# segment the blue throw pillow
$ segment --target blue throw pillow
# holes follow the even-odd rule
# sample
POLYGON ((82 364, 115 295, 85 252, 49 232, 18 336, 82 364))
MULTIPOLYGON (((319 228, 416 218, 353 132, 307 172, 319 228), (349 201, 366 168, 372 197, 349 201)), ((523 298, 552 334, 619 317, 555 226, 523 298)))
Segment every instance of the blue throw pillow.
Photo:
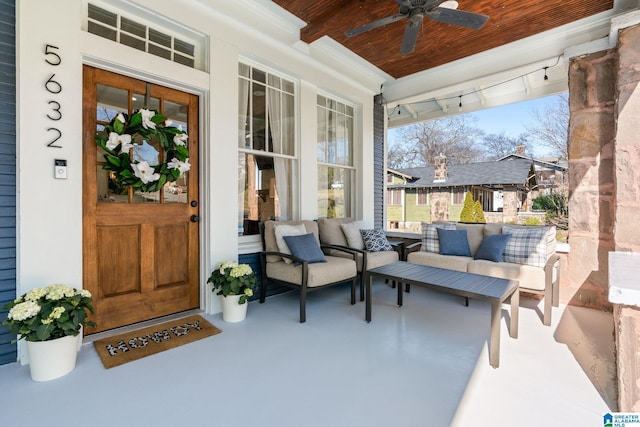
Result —
POLYGON ((439 253, 443 255, 450 255, 471 257, 471 253, 467 237, 467 230, 449 230, 437 228, 438 238, 439 236, 440 251, 439 253))
POLYGON ((498 234, 487 236, 484 238, 473 259, 482 259, 497 262, 502 262, 504 259, 504 254, 506 246, 511 236, 510 234, 498 234))
POLYGON ((327 261, 315 237, 314 233, 310 233, 302 235, 283 236, 283 237, 293 256, 300 258, 310 263, 327 262, 327 261))

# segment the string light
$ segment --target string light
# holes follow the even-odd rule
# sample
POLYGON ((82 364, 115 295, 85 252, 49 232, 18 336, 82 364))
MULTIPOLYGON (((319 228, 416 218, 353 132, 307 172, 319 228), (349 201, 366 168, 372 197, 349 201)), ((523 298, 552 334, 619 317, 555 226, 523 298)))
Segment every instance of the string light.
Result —
MULTIPOLYGON (((455 99, 456 97, 459 98, 459 111, 462 111, 462 97, 470 95, 508 83, 526 76, 539 72, 540 70, 544 71, 544 82, 547 83, 549 82, 548 69, 555 67, 559 64, 560 58, 563 56, 561 55, 556 58, 556 62, 550 66, 546 66, 537 69, 492 85, 487 86, 482 88, 458 95, 446 98, 439 98, 437 102, 448 101, 455 99)), ((429 100, 426 100, 405 104, 409 106, 429 102, 429 100)), ((396 109, 398 109, 398 114, 401 115, 400 109, 400 105, 399 103, 389 115, 389 119, 396 109)))

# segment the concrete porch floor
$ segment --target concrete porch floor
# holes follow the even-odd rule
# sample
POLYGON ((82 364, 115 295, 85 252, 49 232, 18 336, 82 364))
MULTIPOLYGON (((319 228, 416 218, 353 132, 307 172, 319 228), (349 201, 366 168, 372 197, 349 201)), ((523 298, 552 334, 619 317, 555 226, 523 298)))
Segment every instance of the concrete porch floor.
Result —
POLYGON ((63 378, 41 383, 31 382, 28 366, 11 364, 0 367, 0 426, 64 425, 69 426, 276 426, 280 427, 377 426, 600 426, 603 413, 616 410, 615 370, 612 314, 576 307, 554 307, 552 326, 544 327, 541 321, 541 303, 527 298, 521 299, 519 339, 511 339, 508 333, 508 305, 504 305, 501 329, 500 368, 489 367, 487 346, 490 305, 473 299, 467 308, 461 298, 414 286, 399 309, 395 304, 396 292, 380 280, 373 285, 373 322, 364 322, 364 302, 350 306, 348 286, 338 286, 309 293, 306 324, 298 324, 298 293, 273 296, 264 303, 250 302, 247 319, 240 323, 225 323, 220 314, 205 317, 224 332, 217 335, 108 370, 104 369, 91 343, 83 344, 75 370, 63 378))

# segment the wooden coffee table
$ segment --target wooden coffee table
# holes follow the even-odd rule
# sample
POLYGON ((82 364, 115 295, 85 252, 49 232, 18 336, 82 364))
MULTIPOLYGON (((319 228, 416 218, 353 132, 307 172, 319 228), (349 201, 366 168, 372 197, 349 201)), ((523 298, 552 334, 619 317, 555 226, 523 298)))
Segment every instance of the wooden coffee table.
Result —
POLYGON ((397 282, 398 296, 398 306, 402 306, 404 284, 423 286, 436 290, 469 298, 489 301, 491 305, 491 312, 489 350, 489 361, 491 366, 495 368, 499 366, 500 329, 501 317, 501 306, 509 298, 511 304, 510 319, 510 337, 517 338, 518 332, 519 295, 518 286, 518 281, 497 278, 475 274, 426 266, 400 261, 369 270, 365 274, 366 290, 365 294, 366 304, 365 320, 370 323, 372 316, 371 298, 373 277, 377 277, 397 282))

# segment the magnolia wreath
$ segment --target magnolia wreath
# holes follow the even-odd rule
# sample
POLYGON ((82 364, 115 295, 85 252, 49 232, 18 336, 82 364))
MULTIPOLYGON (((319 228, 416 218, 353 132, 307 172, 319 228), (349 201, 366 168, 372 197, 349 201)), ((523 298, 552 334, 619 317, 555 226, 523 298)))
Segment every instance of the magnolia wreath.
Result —
POLYGON ((166 119, 165 116, 155 111, 142 108, 128 117, 126 113, 120 113, 108 124, 104 126, 104 130, 96 134, 94 138, 97 145, 105 151, 104 156, 106 162, 102 169, 112 172, 112 180, 122 187, 129 186, 141 192, 156 192, 168 182, 174 182, 190 169, 189 156, 187 141, 188 135, 179 127, 171 127, 171 121, 166 119), (158 141, 164 152, 164 162, 154 162, 137 155, 138 150, 153 148, 146 143, 154 139, 158 141))

